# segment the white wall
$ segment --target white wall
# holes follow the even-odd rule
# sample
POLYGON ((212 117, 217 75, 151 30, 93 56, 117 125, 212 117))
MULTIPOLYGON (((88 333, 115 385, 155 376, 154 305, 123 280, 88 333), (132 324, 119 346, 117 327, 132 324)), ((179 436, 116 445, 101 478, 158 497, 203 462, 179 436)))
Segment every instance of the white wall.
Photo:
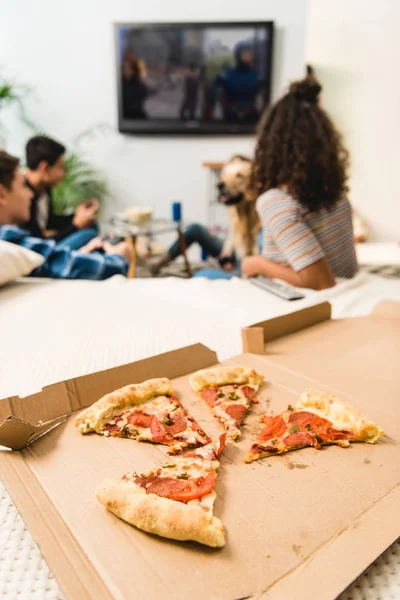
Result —
MULTIPOLYGON (((0 15, 0 66, 7 75, 34 88, 35 96, 27 104, 30 116, 49 134, 69 144, 81 130, 101 122, 110 124, 116 133, 116 100, 112 22, 121 21, 274 20, 276 28, 273 93, 276 97, 287 83, 304 72, 304 59, 306 0, 245 0, 233 2, 226 0, 86 0, 70 0, 66 2, 51 0, 2 0, 0 15)), ((170 216, 170 201, 177 199, 184 201, 185 220, 206 220, 207 178, 201 163, 205 160, 225 160, 230 154, 251 152, 254 143, 251 137, 190 138, 138 138, 111 133, 97 137, 85 146, 90 156, 107 174, 114 194, 114 210, 124 204, 138 203, 155 205, 159 216, 170 216)), ((21 155, 27 133, 10 117, 8 125, 7 149, 21 155)))
POLYGON ((324 86, 324 103, 343 132, 351 154, 352 163, 351 180, 351 200, 369 222, 373 239, 400 239, 400 198, 399 183, 400 161, 400 29, 400 0, 308 0, 308 26, 306 40, 306 58, 314 66, 324 86))

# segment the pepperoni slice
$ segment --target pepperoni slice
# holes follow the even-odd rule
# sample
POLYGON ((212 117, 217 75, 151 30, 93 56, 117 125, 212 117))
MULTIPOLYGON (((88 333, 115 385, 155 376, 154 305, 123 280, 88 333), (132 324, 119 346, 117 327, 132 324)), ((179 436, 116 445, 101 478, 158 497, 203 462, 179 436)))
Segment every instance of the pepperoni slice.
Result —
POLYGON ((127 416, 128 423, 134 426, 139 426, 145 428, 146 428, 150 427, 150 423, 153 416, 145 414, 141 411, 136 411, 129 413, 127 416))
POLYGON ((356 438, 356 434, 353 433, 345 430, 338 430, 332 427, 326 432, 326 436, 322 435, 321 436, 324 440, 324 442, 332 442, 340 440, 350 440, 356 438))
POLYGON ((260 433, 258 440, 264 442, 274 438, 282 436, 286 432, 287 428, 287 424, 284 420, 279 414, 274 416, 264 416, 262 420, 265 424, 265 426, 260 433))
POLYGON ((193 432, 194 431, 201 431, 199 432, 204 433, 201 429, 197 422, 195 421, 190 421, 190 426, 193 432))
POLYGON ((172 440, 173 436, 167 432, 155 415, 153 415, 150 422, 150 428, 153 438, 153 440, 157 442, 166 443, 172 440))
MULTIPOLYGON (((138 477, 134 480, 135 484, 145 489, 152 483, 159 479, 159 474, 154 474, 156 475, 138 477)), ((126 478, 125 474, 122 479, 126 479, 126 478)))
POLYGON ((183 431, 187 428, 188 422, 186 418, 179 416, 167 417, 168 421, 172 421, 172 424, 168 424, 161 421, 154 415, 150 418, 150 428, 154 441, 166 443, 173 440, 173 436, 183 431))
POLYGON ((250 401, 251 402, 257 402, 254 397, 256 392, 257 391, 253 388, 249 386, 242 386, 241 389, 242 393, 245 395, 246 399, 250 401))
POLYGON ((315 441, 314 436, 306 431, 302 432, 294 433, 290 435, 283 439, 285 446, 289 449, 293 449, 302 447, 307 446, 314 446, 315 441))
POLYGON ((179 433, 183 431, 187 428, 188 423, 187 419, 181 416, 174 416, 169 419, 173 421, 173 424, 169 425, 166 424, 162 422, 162 426, 167 432, 168 433, 174 435, 179 433))
POLYGON ((332 423, 328 420, 324 418, 306 411, 292 412, 289 417, 289 424, 292 426, 297 426, 303 430, 311 431, 316 434, 321 434, 326 433, 327 430, 332 427, 332 423))
POLYGON ((206 388, 201 392, 201 396, 207 403, 210 407, 213 407, 217 401, 218 397, 218 393, 217 389, 213 388, 206 388))
POLYGON ((290 425, 297 425, 300 427, 304 427, 308 424, 312 424, 321 419, 322 421, 330 423, 325 419, 323 419, 312 413, 307 411, 299 411, 297 412, 292 412, 289 417, 289 421, 290 425))
POLYGON ((324 443, 332 443, 339 440, 345 440, 354 439, 355 435, 351 432, 344 430, 338 430, 333 427, 331 422, 327 419, 306 411, 300 411, 291 414, 289 418, 289 422, 291 425, 298 426, 302 431, 306 430, 321 438, 324 443))
POLYGON ((236 421, 240 423, 243 419, 246 413, 247 409, 248 408, 244 405, 236 403, 237 404, 232 404, 223 409, 225 410, 224 411, 231 417, 236 421))
POLYGON ((119 435, 120 433, 122 428, 115 424, 114 422, 114 424, 108 423, 110 424, 105 424, 105 428, 109 433, 110 435, 115 437, 119 435))
POLYGON ((213 490, 216 480, 216 472, 211 472, 205 477, 201 477, 193 479, 183 480, 168 478, 158 478, 149 484, 144 486, 147 493, 152 493, 157 495, 163 497, 178 501, 185 502, 202 497, 209 493, 213 490))
POLYGON ((258 454, 262 453, 267 452, 274 454, 278 453, 278 448, 277 448, 273 446, 264 446, 257 444, 253 444, 251 447, 250 452, 253 454, 258 454))
POLYGON ((195 451, 191 451, 193 452, 190 452, 186 454, 185 454, 184 458, 194 458, 198 456, 199 456, 195 451))
POLYGON ((226 444, 227 435, 226 433, 222 433, 219 439, 219 447, 217 453, 217 457, 220 457, 224 449, 226 444))

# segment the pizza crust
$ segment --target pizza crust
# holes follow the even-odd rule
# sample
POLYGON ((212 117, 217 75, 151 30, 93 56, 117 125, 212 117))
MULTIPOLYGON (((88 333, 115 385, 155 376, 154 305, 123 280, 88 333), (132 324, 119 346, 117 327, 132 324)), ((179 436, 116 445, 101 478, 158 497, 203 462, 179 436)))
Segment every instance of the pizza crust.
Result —
POLYGON ((104 506, 118 517, 144 531, 166 538, 182 541, 192 540, 205 545, 217 548, 225 546, 224 528, 220 520, 212 515, 212 511, 206 511, 199 505, 192 505, 151 494, 147 494, 143 489, 133 483, 128 483, 122 480, 107 479, 96 489, 96 497, 104 506))
POLYGON ((370 443, 375 443, 385 433, 382 429, 367 418, 360 412, 334 395, 326 392, 311 389, 303 392, 296 406, 296 410, 306 410, 314 413, 331 421, 335 428, 343 430, 347 430, 355 433, 358 437, 353 441, 358 441, 370 443))
POLYGON ((191 375, 189 379, 192 388, 197 394, 207 388, 213 387, 217 387, 231 384, 242 385, 248 384, 249 385, 258 387, 263 381, 264 377, 256 372, 255 370, 238 366, 222 366, 218 367, 201 370, 191 375))
POLYGON ((103 429, 105 423, 113 418, 119 412, 136 405, 141 404, 154 398, 160 396, 173 396, 174 392, 172 384, 170 380, 166 378, 153 379, 137 384, 131 384, 107 394, 100 399, 77 416, 75 420, 75 425, 79 432, 83 434, 89 433, 94 431, 100 433, 103 429))

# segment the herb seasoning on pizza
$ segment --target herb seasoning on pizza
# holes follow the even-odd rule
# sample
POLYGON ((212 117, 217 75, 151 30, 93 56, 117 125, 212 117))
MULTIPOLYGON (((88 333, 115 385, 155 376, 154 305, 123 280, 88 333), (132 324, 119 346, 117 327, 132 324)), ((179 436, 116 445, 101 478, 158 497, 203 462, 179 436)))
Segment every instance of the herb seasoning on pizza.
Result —
POLYGON ((169 446, 168 454, 174 454, 190 447, 203 446, 210 443, 211 439, 199 426, 175 396, 171 381, 165 377, 146 381, 142 383, 129 385, 108 394, 78 415, 75 421, 76 428, 83 434, 94 432, 107 436, 132 438, 141 441, 147 441, 169 446))
POLYGON ((216 496, 215 489, 219 459, 225 444, 226 434, 223 434, 218 441, 197 449, 183 457, 179 457, 168 463, 145 474, 134 472, 126 474, 121 480, 106 480, 96 490, 96 498, 118 517, 144 531, 171 539, 183 541, 191 540, 213 547, 221 547, 225 545, 224 529, 220 520, 213 515, 213 507, 216 496))
POLYGON ((324 445, 336 444, 342 447, 348 447, 351 442, 360 442, 375 443, 384 433, 382 429, 366 418, 358 411, 335 396, 329 393, 315 390, 308 390, 302 394, 298 403, 294 408, 290 404, 287 410, 278 415, 272 416, 263 416, 261 420, 265 425, 255 442, 251 447, 245 458, 245 462, 251 462, 260 458, 272 456, 307 447, 314 447, 319 449, 324 445))
POLYGON ((257 402, 255 395, 264 378, 254 370, 237 366, 223 366, 201 370, 190 376, 190 382, 192 389, 202 397, 210 407, 213 413, 225 426, 228 436, 236 441, 241 435, 240 427, 252 402, 257 402))

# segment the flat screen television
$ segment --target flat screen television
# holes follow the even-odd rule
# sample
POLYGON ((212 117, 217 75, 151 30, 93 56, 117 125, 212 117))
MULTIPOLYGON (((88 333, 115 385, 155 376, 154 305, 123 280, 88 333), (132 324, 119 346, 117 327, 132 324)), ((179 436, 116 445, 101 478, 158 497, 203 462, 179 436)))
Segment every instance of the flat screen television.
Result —
POLYGON ((273 49, 273 22, 233 22, 229 23, 133 24, 115 24, 115 35, 117 70, 119 130, 125 133, 142 133, 173 134, 180 133, 225 134, 253 133, 262 111, 270 101, 272 55, 273 49))

